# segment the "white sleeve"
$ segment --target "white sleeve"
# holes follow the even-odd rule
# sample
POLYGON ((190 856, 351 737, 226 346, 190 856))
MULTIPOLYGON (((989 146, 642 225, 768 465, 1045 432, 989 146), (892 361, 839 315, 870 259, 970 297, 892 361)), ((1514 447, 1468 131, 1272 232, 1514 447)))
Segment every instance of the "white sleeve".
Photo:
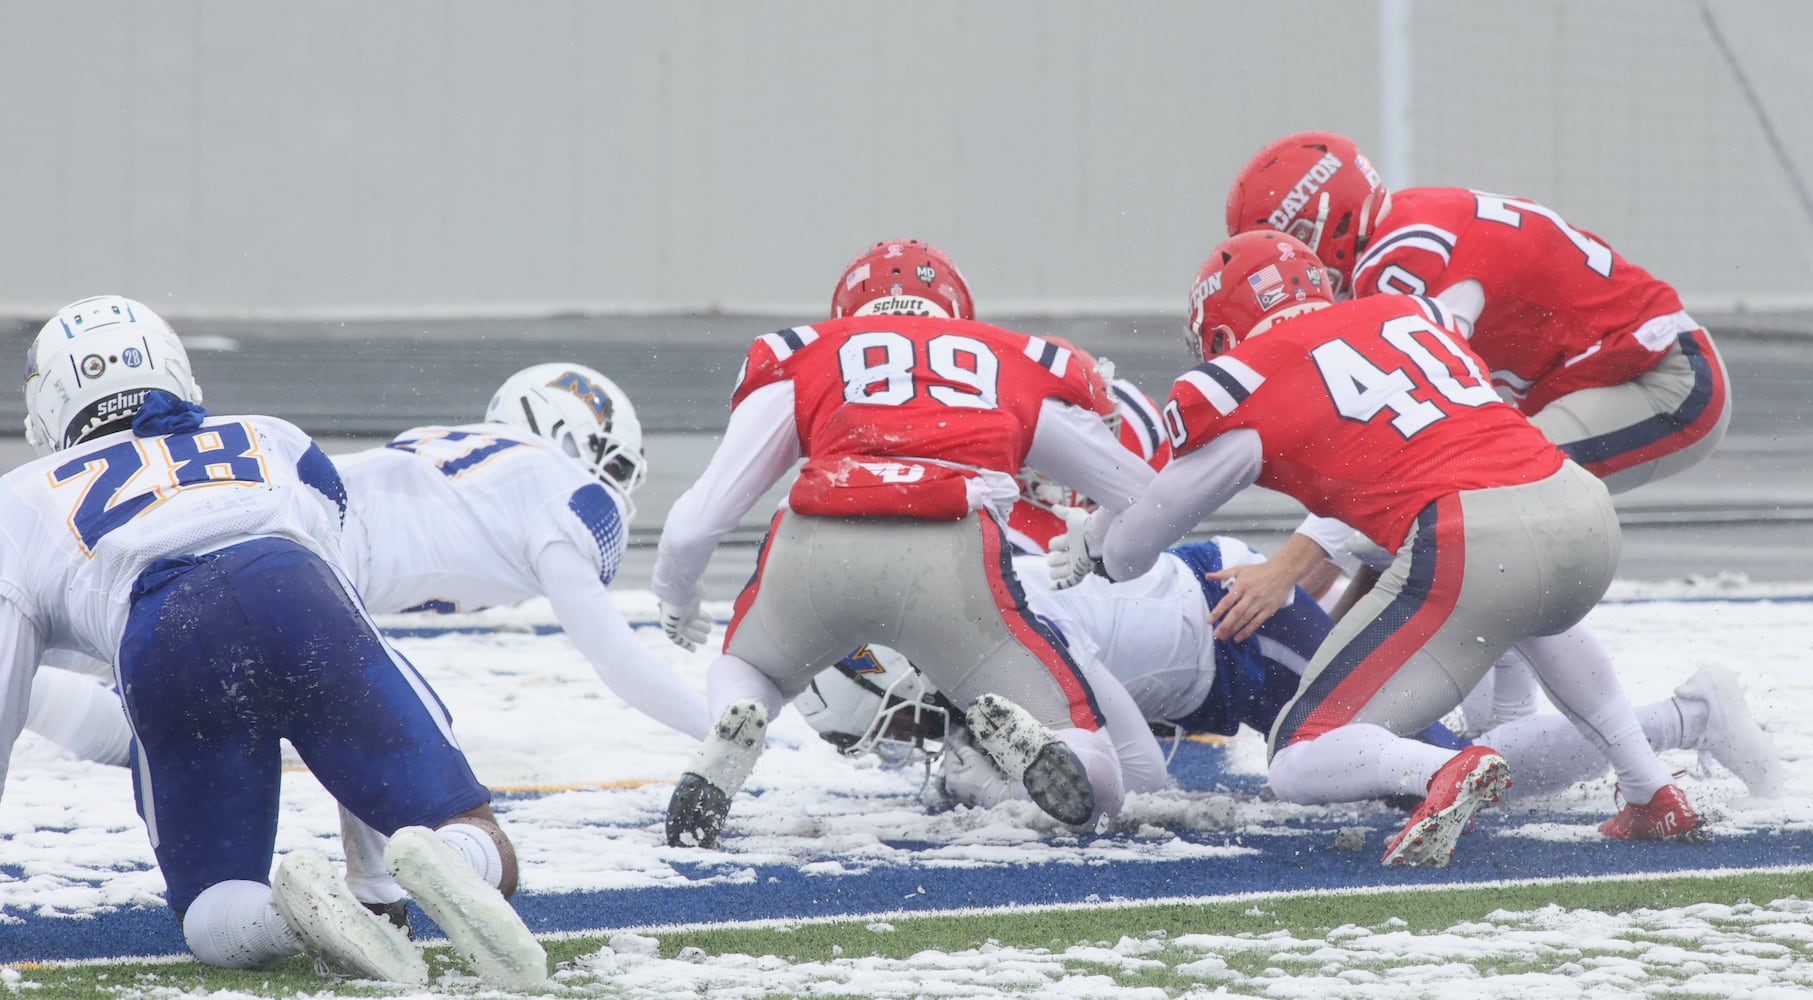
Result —
POLYGON ((25 728, 58 744, 83 759, 116 766, 128 764, 132 735, 119 697, 109 686, 68 670, 46 666, 34 678, 25 728))
POLYGON ((1177 542, 1203 519, 1256 480, 1261 468, 1263 451, 1258 433, 1244 427, 1216 436, 1201 447, 1173 458, 1134 505, 1115 518, 1108 528, 1102 552, 1104 568, 1111 580, 1129 580, 1152 569, 1165 548, 1177 542))
POLYGON ((1124 510, 1140 495, 1156 475, 1142 457, 1127 449, 1096 413, 1049 397, 1043 403, 1025 463, 1070 487, 1111 511, 1124 510))
POLYGON ((1103 715, 1107 733, 1113 743, 1122 771, 1124 787, 1127 792, 1153 792, 1165 788, 1169 781, 1165 754, 1133 697, 1119 680, 1094 655, 1082 660, 1081 666, 1103 715))
POLYGON ((1295 529, 1295 533, 1303 535, 1316 543, 1330 560, 1335 560, 1346 555, 1346 543, 1355 531, 1344 522, 1334 518, 1320 516, 1311 514, 1295 529))
POLYGON ((1458 331, 1470 338, 1475 324, 1485 305, 1483 286, 1477 279, 1467 279, 1445 289, 1433 297, 1451 312, 1458 331))
POLYGON ((701 740, 706 736, 710 722, 704 696, 681 680, 673 670, 644 646, 621 614, 591 561, 571 543, 555 543, 544 548, 537 558, 536 570, 540 582, 566 635, 587 658, 609 689, 638 711, 674 729, 701 740))
POLYGON ((44 650, 41 661, 43 666, 55 667, 89 676, 112 684, 115 678, 113 664, 64 647, 44 650))
POLYGON ((761 496, 799 460, 801 449, 794 417, 794 394, 791 382, 777 382, 753 391, 732 412, 723 438, 702 475, 673 505, 664 524, 651 588, 659 599, 672 605, 686 605, 698 597, 700 582, 718 541, 739 522, 761 496))
POLYGON ((23 728, 28 712, 34 676, 37 670, 42 649, 42 640, 35 626, 11 601, 0 599, 0 794, 3 794, 6 776, 13 746, 23 728))

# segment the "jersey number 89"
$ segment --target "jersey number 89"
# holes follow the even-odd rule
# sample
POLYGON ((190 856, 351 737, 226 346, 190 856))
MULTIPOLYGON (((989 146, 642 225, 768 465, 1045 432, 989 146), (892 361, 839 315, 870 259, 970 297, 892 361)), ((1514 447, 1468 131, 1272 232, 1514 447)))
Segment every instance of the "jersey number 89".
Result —
MULTIPOLYGON (((917 396, 915 380, 916 353, 914 341, 898 333, 882 331, 856 333, 839 346, 838 356, 846 403, 899 407, 917 396)), ((994 409, 997 403, 999 361, 984 342, 956 334, 940 334, 925 342, 924 368, 941 381, 927 386, 926 395, 941 404, 959 408, 994 409)))

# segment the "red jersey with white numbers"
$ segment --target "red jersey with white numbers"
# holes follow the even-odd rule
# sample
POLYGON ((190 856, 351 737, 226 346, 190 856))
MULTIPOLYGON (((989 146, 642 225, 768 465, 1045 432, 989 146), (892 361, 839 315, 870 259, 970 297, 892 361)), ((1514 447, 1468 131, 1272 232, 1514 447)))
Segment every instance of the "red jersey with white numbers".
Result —
POLYGON ((1483 286, 1484 306, 1471 331, 1471 347, 1487 363, 1495 382, 1516 399, 1524 413, 1534 414, 1556 398, 1581 389, 1625 383, 1653 367, 1681 333, 1696 329, 1672 287, 1624 259, 1591 233, 1573 227, 1552 210, 1527 200, 1462 189, 1427 187, 1393 191, 1389 208, 1354 271, 1355 296, 1385 292, 1434 296, 1471 279, 1483 286))
MULTIPOLYGON (((1023 550, 1049 551, 1051 541, 1067 532, 1067 524, 1050 509, 1057 504, 1079 507, 1092 506, 1092 502, 1059 483, 1032 470, 1022 470, 1020 477, 1023 498, 1014 503, 1007 524, 1010 539, 1023 550), (1037 496, 1038 504, 1026 500, 1029 492, 1037 496)), ((1170 446, 1163 430, 1160 409, 1152 399, 1129 380, 1115 379, 1107 384, 1115 406, 1118 423, 1117 438, 1128 451, 1139 456, 1154 470, 1162 469, 1170 457, 1170 446)))
POLYGON ((1564 455, 1492 389, 1480 361, 1448 325, 1447 312, 1430 299, 1385 295, 1339 303, 1283 321, 1179 377, 1164 412, 1175 456, 1181 456, 1225 432, 1247 427, 1259 434, 1263 463, 1256 483, 1293 496, 1314 514, 1340 519, 1395 552, 1417 514, 1432 501, 1456 492, 1536 482, 1559 470, 1564 455))
POLYGON ((831 516, 901 516, 956 519, 979 506, 967 484, 982 469, 1013 477, 1025 460, 1045 399, 1054 398, 1105 415, 1114 407, 1093 360, 1064 341, 1021 334, 973 321, 911 316, 863 316, 792 328, 759 337, 749 350, 733 396, 732 408, 757 388, 784 380, 793 383, 796 425, 806 462, 788 498, 795 512, 831 516))

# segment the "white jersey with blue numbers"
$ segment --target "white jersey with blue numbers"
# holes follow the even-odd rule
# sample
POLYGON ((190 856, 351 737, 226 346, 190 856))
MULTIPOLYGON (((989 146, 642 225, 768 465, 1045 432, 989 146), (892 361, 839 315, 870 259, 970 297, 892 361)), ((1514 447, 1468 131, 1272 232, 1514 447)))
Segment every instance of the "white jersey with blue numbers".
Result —
POLYGON ((412 609, 460 611, 513 603, 544 593, 536 559, 549 544, 568 541, 593 563, 601 583, 610 583, 622 558, 626 528, 618 499, 580 466, 540 439, 500 423, 423 428, 403 432, 383 447, 334 457, 350 496, 345 546, 349 571, 370 612, 388 613, 412 609))
POLYGON ((350 496, 345 546, 349 574, 373 614, 407 610, 464 611, 546 596, 562 629, 611 689, 635 709, 695 738, 703 738, 711 725, 703 697, 642 644, 607 590, 622 558, 627 527, 618 498, 577 463, 542 440, 507 425, 488 423, 453 427, 423 427, 403 433, 383 447, 334 458, 350 496))
POLYGON ((285 421, 263 416, 213 417, 195 431, 139 438, 129 430, 102 436, 23 465, 0 479, 0 531, 5 534, 0 562, 0 594, 34 622, 44 643, 112 661, 123 629, 133 585, 148 562, 158 558, 210 551, 256 537, 279 536, 294 540, 337 565, 344 493, 335 470, 305 433, 285 421))
POLYGON ((146 567, 155 560, 213 551, 257 538, 288 538, 336 565, 345 495, 335 468, 303 432, 282 420, 259 416, 207 417, 197 430, 139 438, 130 429, 102 436, 18 467, 0 479, 0 786, 4 783, 11 746, 24 724, 34 675, 45 649, 72 650, 101 661, 114 661, 127 620, 133 589, 146 567))

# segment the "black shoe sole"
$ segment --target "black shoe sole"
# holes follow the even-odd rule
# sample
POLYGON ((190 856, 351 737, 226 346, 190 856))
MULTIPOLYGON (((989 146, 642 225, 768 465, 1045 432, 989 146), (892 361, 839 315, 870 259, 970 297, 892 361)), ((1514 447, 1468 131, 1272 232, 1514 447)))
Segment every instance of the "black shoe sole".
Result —
POLYGON ((681 778, 669 803, 666 820, 666 837, 669 847, 715 848, 729 809, 729 799, 721 790, 699 775, 686 773, 681 778))
POLYGON ((363 906, 368 910, 386 919, 393 925, 404 931, 405 935, 413 940, 413 934, 410 926, 408 910, 404 900, 399 900, 389 903, 362 902, 363 906))
POLYGON ((1079 826, 1088 822, 1095 813, 1095 796, 1086 772, 1078 756, 1064 743, 1055 740, 1042 748, 1025 770, 1023 781, 1032 801, 1050 816, 1072 826, 1079 826))

